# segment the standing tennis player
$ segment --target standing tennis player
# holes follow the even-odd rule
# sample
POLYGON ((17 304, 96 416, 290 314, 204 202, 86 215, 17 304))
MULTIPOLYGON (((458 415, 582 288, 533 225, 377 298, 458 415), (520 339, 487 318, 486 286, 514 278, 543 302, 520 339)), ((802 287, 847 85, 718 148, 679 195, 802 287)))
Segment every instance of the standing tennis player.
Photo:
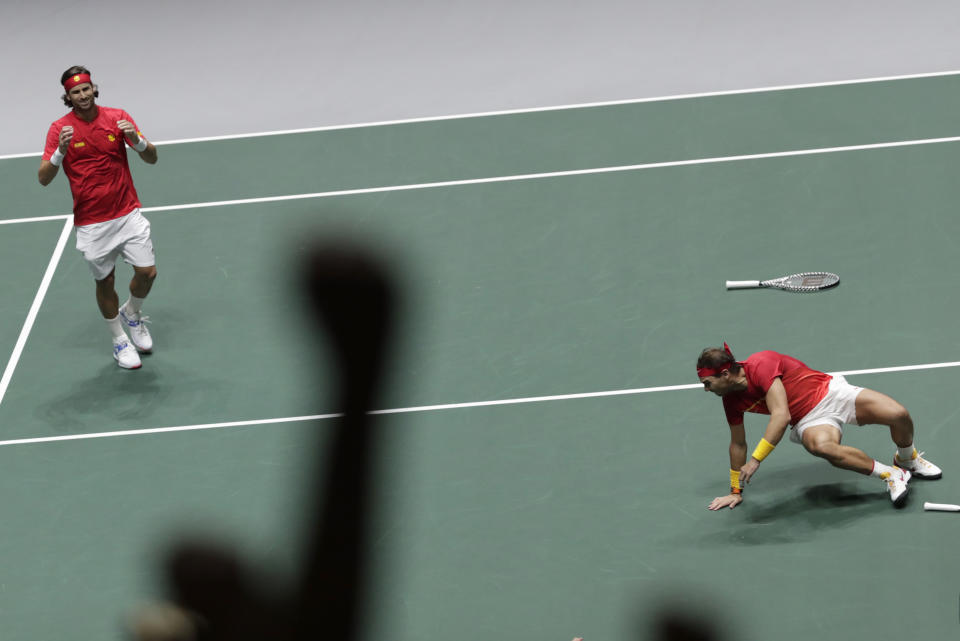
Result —
POLYGON ((761 351, 740 362, 736 360, 725 343, 723 348, 706 348, 697 361, 697 372, 704 389, 721 397, 731 435, 729 450, 731 490, 730 495, 714 498, 708 509, 733 508, 741 502, 743 485, 749 482, 762 461, 772 452, 789 427, 791 440, 802 444, 811 454, 825 459, 834 466, 883 479, 894 505, 900 507, 905 503, 910 478, 939 479, 943 475, 941 469, 923 458, 914 447, 914 426, 908 411, 892 398, 875 391, 851 385, 841 375, 831 375, 811 369, 797 359, 772 351, 761 351), (897 448, 892 466, 881 463, 858 449, 841 444, 844 423, 859 425, 870 424, 886 425, 897 448), (744 411, 770 415, 765 433, 749 459, 743 421, 744 411))
POLYGON ((61 99, 71 111, 50 125, 38 174, 41 185, 48 185, 63 166, 73 197, 73 208, 78 250, 82 252, 96 280, 96 301, 113 337, 113 355, 119 366, 128 369, 141 368, 141 361, 137 350, 147 353, 153 349, 153 342, 146 325, 148 318, 140 313, 157 273, 149 223, 140 213, 141 204, 133 184, 125 146, 131 146, 147 164, 157 163, 157 150, 140 132, 133 118, 126 111, 97 105, 98 89, 91 79, 90 71, 83 66, 73 66, 62 74, 61 83, 65 92, 61 99), (129 286, 130 296, 121 308, 114 284, 114 272, 118 255, 133 266, 134 274, 129 286), (129 341, 124 326, 131 332, 129 341))

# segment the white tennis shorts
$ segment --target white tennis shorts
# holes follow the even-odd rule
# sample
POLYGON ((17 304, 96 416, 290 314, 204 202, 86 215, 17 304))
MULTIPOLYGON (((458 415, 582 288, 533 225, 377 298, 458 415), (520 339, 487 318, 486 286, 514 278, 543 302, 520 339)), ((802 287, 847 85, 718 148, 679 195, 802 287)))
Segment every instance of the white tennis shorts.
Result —
POLYGON ((154 250, 150 234, 150 223, 140 212, 139 207, 126 215, 109 221, 76 227, 76 246, 83 254, 96 280, 102 280, 108 276, 114 268, 118 257, 122 256, 126 263, 139 267, 147 267, 155 264, 154 250))
POLYGON ((801 444, 803 431, 808 427, 820 425, 832 425, 842 432, 843 423, 858 425, 856 414, 855 399, 864 388, 849 384, 842 375, 833 375, 824 398, 790 430, 790 440, 801 444))

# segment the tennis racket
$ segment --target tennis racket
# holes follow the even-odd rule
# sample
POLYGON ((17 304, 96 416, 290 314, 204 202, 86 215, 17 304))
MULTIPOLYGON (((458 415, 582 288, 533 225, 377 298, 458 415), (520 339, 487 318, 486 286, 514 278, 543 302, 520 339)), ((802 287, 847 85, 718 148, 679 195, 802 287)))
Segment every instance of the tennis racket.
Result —
POLYGON ((774 279, 759 281, 726 281, 726 289, 774 288, 792 292, 814 292, 834 287, 840 283, 839 275, 827 272, 803 272, 774 279))
POLYGON ((926 511, 960 512, 960 505, 954 504, 947 504, 926 502, 922 505, 926 511))

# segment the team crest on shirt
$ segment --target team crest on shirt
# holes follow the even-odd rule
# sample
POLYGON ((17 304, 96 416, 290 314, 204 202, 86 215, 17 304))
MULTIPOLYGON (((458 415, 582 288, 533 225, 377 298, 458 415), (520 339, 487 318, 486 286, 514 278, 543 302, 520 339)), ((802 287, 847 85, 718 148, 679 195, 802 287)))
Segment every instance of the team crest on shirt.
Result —
POLYGON ((80 148, 85 146, 85 142, 76 142, 73 144, 74 148, 80 148))
POLYGON ((108 134, 108 139, 110 142, 114 142, 116 139, 116 137, 112 134, 108 134))

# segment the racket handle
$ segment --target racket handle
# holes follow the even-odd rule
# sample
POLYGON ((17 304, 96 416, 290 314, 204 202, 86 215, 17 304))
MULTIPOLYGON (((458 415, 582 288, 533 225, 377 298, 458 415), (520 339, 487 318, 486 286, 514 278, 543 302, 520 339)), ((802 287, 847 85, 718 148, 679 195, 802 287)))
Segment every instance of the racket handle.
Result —
POLYGON ((960 505, 952 504, 945 504, 939 503, 925 502, 923 506, 926 511, 933 511, 960 512, 960 505))
POLYGON ((726 283, 726 289, 741 289, 756 288, 760 287, 760 281, 756 280, 742 281, 731 281, 727 280, 726 283))

